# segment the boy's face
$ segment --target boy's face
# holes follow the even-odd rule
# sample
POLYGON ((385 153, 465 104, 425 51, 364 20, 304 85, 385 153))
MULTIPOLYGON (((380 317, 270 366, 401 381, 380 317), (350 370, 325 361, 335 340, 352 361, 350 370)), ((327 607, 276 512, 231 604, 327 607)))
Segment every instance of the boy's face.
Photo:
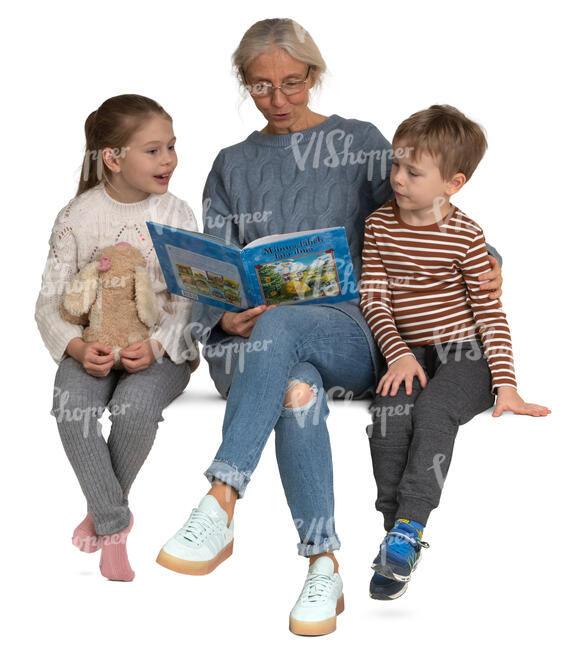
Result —
POLYGON ((401 209, 423 215, 432 211, 435 207, 448 206, 449 197, 460 189, 463 184, 462 180, 454 183, 455 177, 461 177, 465 180, 462 174, 458 174, 453 178, 447 181, 442 178, 437 162, 428 152, 420 152, 416 157, 410 147, 404 147, 401 143, 397 143, 395 147, 390 178, 392 187, 398 205, 401 209))

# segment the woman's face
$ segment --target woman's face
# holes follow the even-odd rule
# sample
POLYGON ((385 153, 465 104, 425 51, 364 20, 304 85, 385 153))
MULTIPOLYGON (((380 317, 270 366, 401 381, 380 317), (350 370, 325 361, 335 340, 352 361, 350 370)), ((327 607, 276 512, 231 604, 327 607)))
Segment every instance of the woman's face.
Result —
MULTIPOLYGON (((287 96, 277 87, 268 97, 252 97, 256 106, 268 122, 267 132, 275 134, 283 134, 301 130, 307 128, 311 112, 308 106, 309 90, 313 83, 309 76, 307 83, 302 85, 302 90, 296 94, 287 96)), ((260 82, 269 82, 274 86, 278 86, 288 81, 299 81, 305 79, 308 70, 308 66, 290 56, 284 49, 274 48, 256 57, 245 71, 246 82, 250 85, 260 82)))

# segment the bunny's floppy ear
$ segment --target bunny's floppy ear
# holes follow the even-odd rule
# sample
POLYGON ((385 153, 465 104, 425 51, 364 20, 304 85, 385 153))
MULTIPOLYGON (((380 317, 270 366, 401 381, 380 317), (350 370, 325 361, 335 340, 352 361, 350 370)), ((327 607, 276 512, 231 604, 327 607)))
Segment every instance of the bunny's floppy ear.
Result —
POLYGON ((151 288, 149 278, 145 268, 141 266, 136 266, 134 271, 135 287, 135 296, 138 315, 141 321, 148 327, 153 327, 156 323, 158 319, 158 311, 156 297, 151 288))
POLYGON ((94 261, 82 269, 74 278, 69 288, 64 297, 62 308, 71 315, 78 317, 88 313, 96 299, 98 284, 98 261, 94 261))

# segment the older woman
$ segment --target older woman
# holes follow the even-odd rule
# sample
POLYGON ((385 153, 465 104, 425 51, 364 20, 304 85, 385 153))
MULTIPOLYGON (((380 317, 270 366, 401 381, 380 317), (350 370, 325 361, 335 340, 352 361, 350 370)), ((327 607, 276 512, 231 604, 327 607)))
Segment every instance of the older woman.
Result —
MULTIPOLYGON (((242 497, 272 429, 276 430, 276 452, 284 489, 300 539, 297 551, 311 560, 304 588, 290 616, 290 629, 297 634, 317 635, 333 631, 343 606, 342 585, 334 552, 341 546, 334 527, 331 449, 325 420, 328 413, 327 396, 335 390, 363 398, 372 392, 382 361, 356 300, 331 305, 261 306, 238 314, 200 306, 195 320, 200 324, 211 375, 220 393, 228 399, 223 428, 223 441, 206 474, 213 486, 179 532, 164 545, 157 562, 170 569, 189 574, 209 573, 232 552, 235 499, 242 497)), ((245 34, 233 57, 238 76, 267 122, 265 127, 240 143, 219 152, 204 188, 205 231, 243 246, 257 238, 273 234, 339 226, 346 227, 356 281, 360 277, 364 219, 391 196, 388 175, 390 145, 373 124, 334 115, 326 116, 313 112, 308 106, 310 89, 318 85, 326 66, 316 45, 307 32, 288 18, 258 21, 245 34)), ((497 290, 498 280, 488 287, 497 290)), ((498 268, 489 279, 498 278, 498 268)))

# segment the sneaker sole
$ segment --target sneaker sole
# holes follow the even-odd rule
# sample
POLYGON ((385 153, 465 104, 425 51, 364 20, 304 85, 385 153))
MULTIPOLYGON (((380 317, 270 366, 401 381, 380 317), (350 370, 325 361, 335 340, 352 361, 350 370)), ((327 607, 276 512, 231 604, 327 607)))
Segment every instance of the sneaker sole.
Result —
POLYGON ((369 592, 370 598, 378 600, 393 600, 398 598, 404 594, 408 588, 409 582, 404 582, 404 586, 396 593, 390 595, 380 594, 369 592))
POLYGON ((334 632, 336 628, 336 618, 344 609, 344 596, 343 595, 338 599, 336 607, 336 615, 333 617, 319 621, 302 621, 295 619, 290 616, 289 625, 289 630, 294 634, 306 636, 316 636, 328 634, 334 632))
POLYGON ((233 551, 233 540, 212 559, 205 561, 188 561, 169 554, 162 549, 157 557, 156 562, 165 568, 180 573, 190 575, 205 575, 211 573, 215 568, 229 557, 233 551))
POLYGON ((412 573, 415 571, 420 561, 422 556, 420 554, 415 562, 409 575, 405 575, 394 573, 388 565, 384 565, 373 563, 371 568, 381 575, 390 579, 397 580, 395 581, 408 583, 410 581, 412 573))

